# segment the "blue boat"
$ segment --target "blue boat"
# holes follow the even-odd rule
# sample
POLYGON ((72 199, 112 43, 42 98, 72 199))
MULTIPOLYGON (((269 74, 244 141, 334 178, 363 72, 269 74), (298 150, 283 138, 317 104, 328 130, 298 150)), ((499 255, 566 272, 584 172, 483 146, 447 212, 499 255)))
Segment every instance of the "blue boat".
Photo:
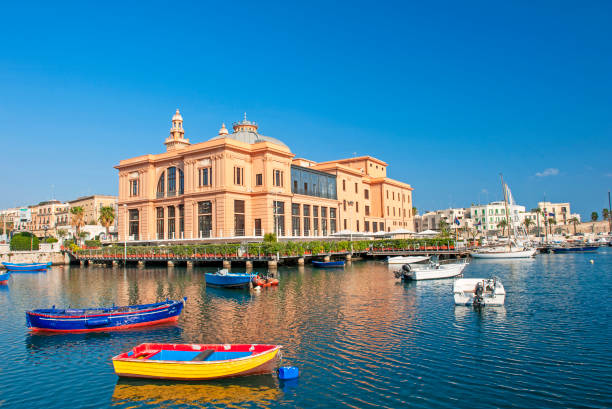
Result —
POLYGON ((8 273, 0 274, 0 285, 7 285, 10 277, 10 273, 6 272, 8 273))
POLYGON ((326 262, 316 261, 312 261, 313 267, 328 268, 342 267, 345 265, 345 261, 332 261, 326 262))
POLYGON ((206 285, 210 286, 232 288, 248 287, 256 275, 255 274, 239 273, 229 273, 228 269, 223 269, 216 272, 209 273, 205 273, 205 277, 206 285))
POLYGON ((63 309, 58 309, 54 306, 50 309, 39 309, 26 312, 26 324, 31 331, 65 332, 83 332, 115 330, 146 326, 177 321, 182 311, 186 298, 180 301, 172 300, 151 304, 113 307, 109 308, 63 309))
POLYGON ((45 263, 15 263, 1 262, 8 271, 18 272, 37 271, 46 271, 52 264, 51 262, 45 263))
POLYGON ((592 252, 597 251, 599 247, 597 246, 570 246, 566 247, 553 247, 551 250, 555 253, 562 253, 583 252, 592 252))

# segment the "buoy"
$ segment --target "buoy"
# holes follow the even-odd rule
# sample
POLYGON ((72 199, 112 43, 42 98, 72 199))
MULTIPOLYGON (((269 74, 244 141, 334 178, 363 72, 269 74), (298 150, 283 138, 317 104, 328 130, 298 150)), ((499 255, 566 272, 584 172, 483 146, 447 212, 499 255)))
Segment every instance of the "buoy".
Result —
POLYGON ((287 366, 283 366, 285 367, 280 367, 278 370, 278 375, 279 379, 284 380, 294 379, 299 377, 299 370, 297 367, 287 366))
POLYGON ((594 260, 592 258, 590 261, 591 264, 594 264, 594 260))

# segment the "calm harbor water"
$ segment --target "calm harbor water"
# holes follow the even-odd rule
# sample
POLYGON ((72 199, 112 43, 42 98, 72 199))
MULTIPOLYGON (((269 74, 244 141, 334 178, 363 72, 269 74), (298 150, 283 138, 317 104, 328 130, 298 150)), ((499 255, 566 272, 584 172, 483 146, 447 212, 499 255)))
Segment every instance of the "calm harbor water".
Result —
POLYGON ((573 407, 600 408, 612 406, 612 349, 611 345, 612 249, 603 248, 596 254, 539 255, 536 259, 499 261, 475 260, 465 269, 464 277, 500 276, 507 291, 506 306, 481 310, 453 306, 452 280, 398 284, 384 262, 358 261, 338 271, 291 267, 279 269, 280 287, 254 292, 205 288, 203 268, 147 268, 55 267, 45 274, 14 274, 7 288, 0 289, 1 407, 102 407, 125 408, 154 407, 389 407, 573 407), (282 343, 284 364, 299 366, 302 375, 296 382, 282 383, 271 374, 211 382, 185 383, 120 380, 114 374, 110 358, 144 341, 187 343, 282 343), (177 325, 111 333, 44 335, 29 334, 25 326, 24 310, 52 306, 87 306, 144 303, 187 295, 188 303, 177 325))

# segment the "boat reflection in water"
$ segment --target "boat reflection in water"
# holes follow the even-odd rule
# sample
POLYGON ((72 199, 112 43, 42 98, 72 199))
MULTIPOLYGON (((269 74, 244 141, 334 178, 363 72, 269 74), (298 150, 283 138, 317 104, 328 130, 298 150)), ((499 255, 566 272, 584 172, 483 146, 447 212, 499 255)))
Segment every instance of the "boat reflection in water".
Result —
POLYGON ((172 407, 186 405, 192 407, 200 407, 221 406, 240 407, 254 405, 261 407, 268 407, 283 395, 275 378, 271 374, 240 379, 236 378, 224 380, 202 382, 169 382, 139 379, 129 379, 121 378, 117 381, 112 398, 112 406, 121 406, 135 404, 145 404, 157 407, 172 407))

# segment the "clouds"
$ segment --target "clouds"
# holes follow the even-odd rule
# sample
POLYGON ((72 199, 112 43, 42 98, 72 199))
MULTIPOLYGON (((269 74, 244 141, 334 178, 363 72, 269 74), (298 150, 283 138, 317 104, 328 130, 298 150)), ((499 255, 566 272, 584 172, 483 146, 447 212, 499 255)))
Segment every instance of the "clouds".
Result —
POLYGON ((559 174, 559 169, 555 168, 548 168, 541 172, 537 172, 535 175, 536 177, 540 177, 555 176, 559 174))

